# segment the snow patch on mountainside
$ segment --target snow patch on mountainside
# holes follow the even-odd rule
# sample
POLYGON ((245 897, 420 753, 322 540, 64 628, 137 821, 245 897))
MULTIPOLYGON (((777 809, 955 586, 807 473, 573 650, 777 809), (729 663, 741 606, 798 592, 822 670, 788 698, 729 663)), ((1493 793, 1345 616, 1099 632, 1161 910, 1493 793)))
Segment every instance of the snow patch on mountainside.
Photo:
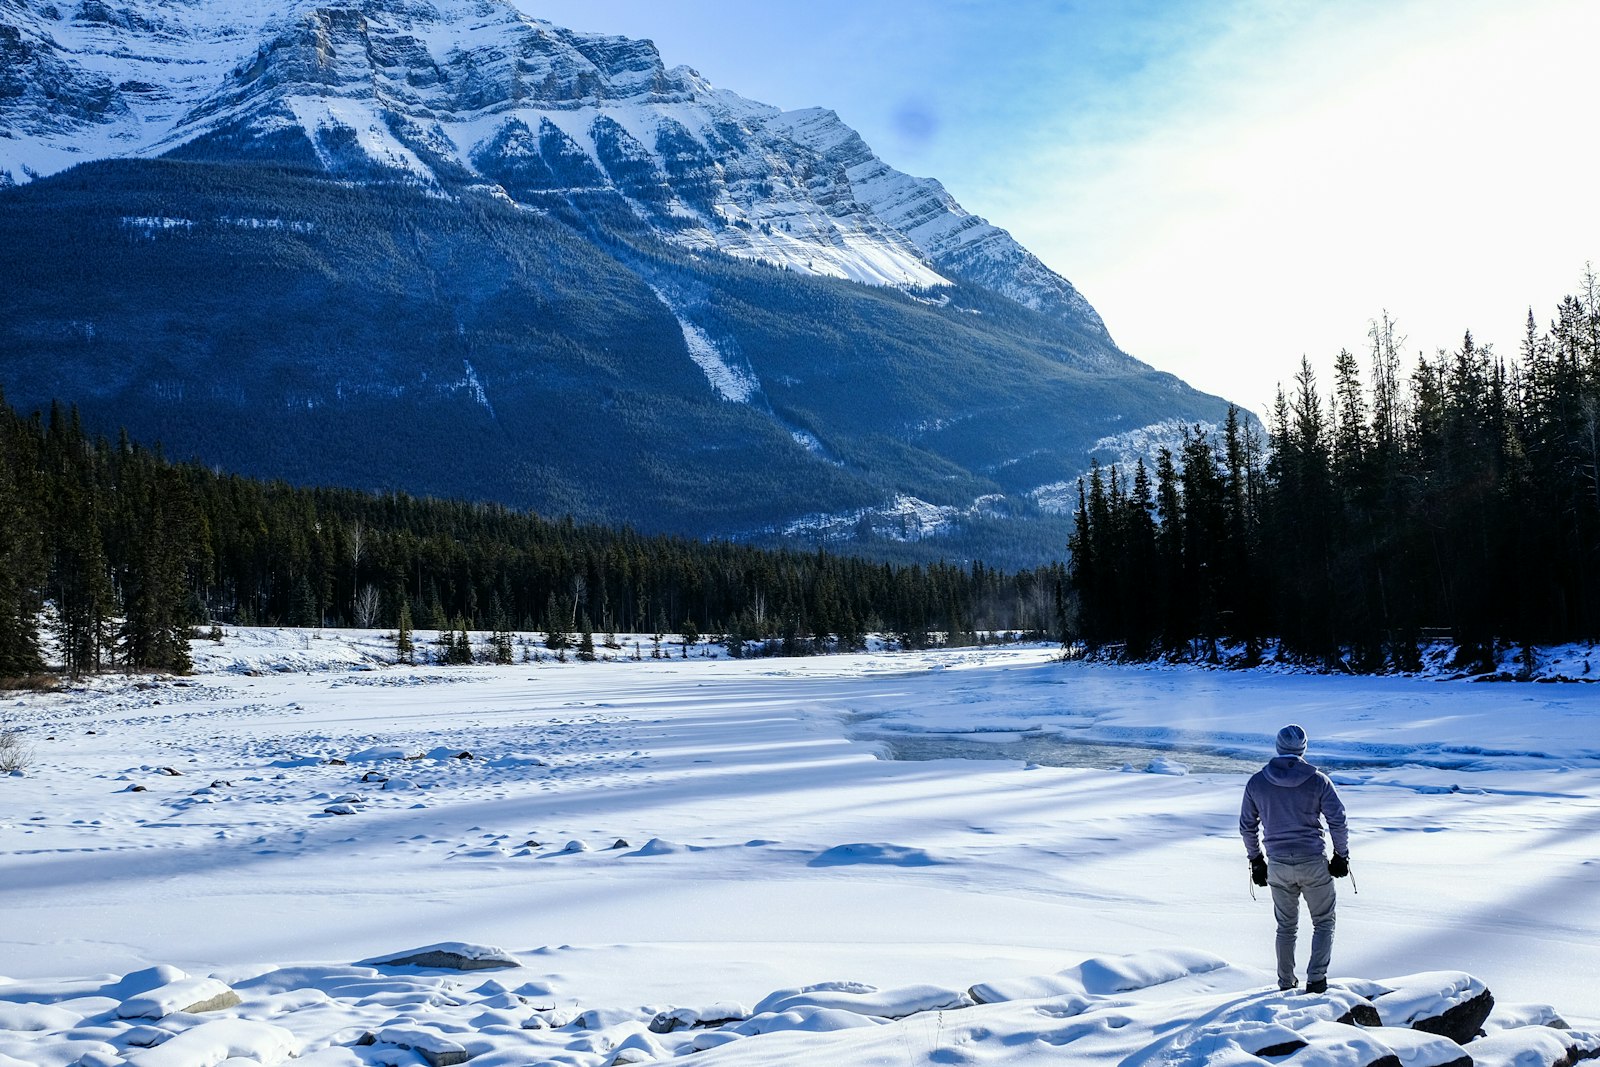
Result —
POLYGON ((361 150, 373 161, 383 166, 408 173, 425 181, 432 181, 432 171, 413 151, 392 134, 371 103, 357 99, 298 96, 291 96, 286 101, 298 125, 308 132, 325 165, 333 166, 334 162, 322 145, 326 132, 342 129, 352 131, 361 150))
MULTIPOLYGON (((919 288, 949 285, 949 280, 920 261, 915 252, 893 236, 839 230, 829 239, 799 237, 758 223, 756 228, 735 228, 717 233, 718 246, 725 253, 816 276, 832 277, 867 284, 919 288)), ((758 206, 746 214, 757 219, 770 213, 758 206)))
POLYGON ((652 290, 678 321, 690 356, 705 375, 712 388, 724 399, 739 403, 749 403, 754 396, 760 392, 760 381, 749 369, 731 364, 718 347, 703 330, 688 319, 662 289, 652 286, 652 290))
POLYGON ((470 361, 463 360, 464 376, 461 384, 475 402, 486 410, 491 418, 496 418, 495 413, 475 368, 470 361))

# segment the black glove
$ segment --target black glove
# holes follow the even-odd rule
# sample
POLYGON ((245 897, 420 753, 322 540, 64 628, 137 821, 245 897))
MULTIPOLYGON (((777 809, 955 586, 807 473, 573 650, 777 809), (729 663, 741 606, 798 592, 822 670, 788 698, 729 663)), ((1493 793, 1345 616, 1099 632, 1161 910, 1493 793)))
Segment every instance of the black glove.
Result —
POLYGON ((1258 856, 1250 859, 1252 880, 1255 885, 1264 887, 1268 885, 1268 870, 1267 863, 1264 857, 1258 856))
POLYGON ((1342 878, 1348 876, 1350 872, 1349 859, 1348 855, 1342 854, 1335 854, 1329 862, 1328 867, 1330 875, 1335 878, 1342 878))

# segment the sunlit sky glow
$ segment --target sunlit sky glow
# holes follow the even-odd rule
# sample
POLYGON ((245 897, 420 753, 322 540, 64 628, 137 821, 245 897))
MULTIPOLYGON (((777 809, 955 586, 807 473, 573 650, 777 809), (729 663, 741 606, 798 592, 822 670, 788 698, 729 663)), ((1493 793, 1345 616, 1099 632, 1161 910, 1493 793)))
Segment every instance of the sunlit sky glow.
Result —
POLYGON ((1413 353, 1458 345, 1465 329, 1507 355, 1514 353, 1529 305, 1542 323, 1600 252, 1595 42, 1600 40, 1600 4, 1589 0, 1081 0, 915 0, 761 0, 517 0, 530 13, 574 28, 652 38, 670 65, 688 63, 721 87, 782 107, 831 106, 894 167, 939 178, 968 209, 1004 227, 1082 290, 1129 353, 1260 412, 1303 354, 1325 369, 1342 346, 1364 354, 1367 323, 1388 309, 1413 353))

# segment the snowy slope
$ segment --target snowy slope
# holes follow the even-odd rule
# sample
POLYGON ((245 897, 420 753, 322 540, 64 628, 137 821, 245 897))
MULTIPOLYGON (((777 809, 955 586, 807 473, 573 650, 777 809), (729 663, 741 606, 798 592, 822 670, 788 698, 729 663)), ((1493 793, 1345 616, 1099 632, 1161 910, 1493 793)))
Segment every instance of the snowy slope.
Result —
POLYGON ((314 0, 253 4, 227 0, 86 0, 76 3, 0 0, 0 184, 48 174, 88 159, 190 152, 286 151, 337 172, 387 173, 442 186, 488 181, 535 208, 582 193, 616 195, 653 231, 687 247, 707 247, 809 273, 898 286, 935 286, 957 274, 1055 316, 1109 345, 1104 325, 1082 295, 999 229, 965 211, 935 181, 909 177, 884 164, 832 111, 785 112, 711 86, 689 67, 666 69, 651 42, 576 33, 524 15, 505 0, 371 0, 333 5, 314 0))
POLYGON ((58 694, 8 695, 5 707, 34 753, 24 777, 0 778, 0 976, 0 1065, 136 1064, 294 1061, 314 1067, 419 1063, 458 1048, 486 1067, 533 1063, 599 1067, 693 1055, 709 1064, 1248 1064, 1269 1048, 1301 1067, 1387 1063, 1545 1064, 1599 1047, 1600 933, 1589 828, 1600 808, 1600 687, 1293 676, 1059 664, 1046 649, 944 651, 781 660, 649 660, 494 668, 382 667, 383 635, 250 630, 194 646, 207 666, 193 679, 106 679, 58 694), (1247 895, 1236 821, 1244 771, 1181 773, 1203 751, 1260 761, 1284 719, 1308 726, 1314 759, 1331 758, 1350 812, 1357 895, 1343 882, 1330 994, 1281 996, 1273 986, 1270 906, 1247 895), (977 758, 887 762, 865 732, 942 738, 980 758, 1007 734, 1036 733, 1165 753, 1158 773, 977 758), (1480 998, 1487 984, 1497 1005, 1465 1051, 1407 1027, 1428 1014, 1480 998), (441 943, 505 968, 464 972, 372 962, 441 943), (186 1012, 218 994, 208 978, 232 988, 240 1004, 186 1012))

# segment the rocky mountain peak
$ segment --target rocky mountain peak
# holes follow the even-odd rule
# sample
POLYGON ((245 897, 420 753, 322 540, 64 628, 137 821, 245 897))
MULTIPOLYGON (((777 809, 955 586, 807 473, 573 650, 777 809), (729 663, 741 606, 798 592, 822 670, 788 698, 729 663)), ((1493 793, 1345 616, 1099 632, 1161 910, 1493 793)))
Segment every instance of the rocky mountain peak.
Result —
POLYGON ((79 0, 75 3, 0 0, 0 184, 24 181, 88 159, 175 153, 193 158, 269 157, 351 178, 415 181, 441 189, 487 184, 537 210, 622 210, 667 241, 759 260, 801 272, 909 287, 937 287, 960 276, 1062 320, 1104 347, 1111 341, 1099 317, 1074 287, 998 228, 967 212, 936 180, 908 176, 885 163, 835 112, 821 107, 786 113, 714 87, 686 65, 667 69, 652 41, 571 31, 524 14, 506 0, 266 0, 79 0))

